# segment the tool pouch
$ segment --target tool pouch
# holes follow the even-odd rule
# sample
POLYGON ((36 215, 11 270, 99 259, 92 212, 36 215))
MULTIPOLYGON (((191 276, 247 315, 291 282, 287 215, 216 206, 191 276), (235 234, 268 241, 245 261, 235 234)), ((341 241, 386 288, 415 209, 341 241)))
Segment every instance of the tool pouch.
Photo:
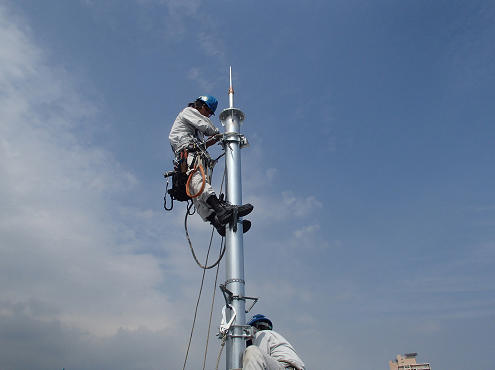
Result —
POLYGON ((170 195, 173 200, 183 201, 187 201, 191 199, 186 192, 186 185, 188 178, 188 167, 187 163, 188 149, 180 150, 180 154, 178 154, 175 162, 176 164, 174 169, 174 173, 172 177, 172 188, 168 190, 168 194, 170 195))
POLYGON ((188 178, 187 172, 181 172, 181 170, 177 168, 174 175, 172 177, 172 188, 168 190, 168 194, 169 194, 171 198, 180 201, 187 201, 191 199, 186 192, 186 185, 188 178))

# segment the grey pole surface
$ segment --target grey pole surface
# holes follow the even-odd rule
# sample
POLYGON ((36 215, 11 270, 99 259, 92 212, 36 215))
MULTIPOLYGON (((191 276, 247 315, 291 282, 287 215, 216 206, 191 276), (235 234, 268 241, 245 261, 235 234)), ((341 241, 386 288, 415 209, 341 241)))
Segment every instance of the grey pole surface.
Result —
MULTIPOLYGON (((226 369, 242 369, 242 358, 245 348, 244 332, 242 326, 246 324, 245 313, 245 299, 243 235, 242 220, 235 223, 231 222, 226 228, 226 251, 225 255, 226 265, 226 287, 232 294, 231 304, 235 310, 236 317, 229 331, 226 343, 226 369)), ((226 199, 233 205, 242 205, 241 162, 241 147, 240 128, 244 119, 244 113, 238 109, 234 108, 234 93, 232 85, 232 78, 230 72, 229 108, 225 109, 220 113, 219 118, 225 129, 224 140, 226 159, 226 199)), ((226 309, 229 320, 235 312, 231 309, 226 309)))

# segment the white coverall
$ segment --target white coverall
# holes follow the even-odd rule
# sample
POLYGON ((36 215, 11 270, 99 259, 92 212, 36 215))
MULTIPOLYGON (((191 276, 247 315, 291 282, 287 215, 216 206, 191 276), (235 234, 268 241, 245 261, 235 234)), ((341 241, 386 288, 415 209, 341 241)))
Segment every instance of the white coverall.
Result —
POLYGON ((285 338, 276 332, 271 330, 263 330, 255 333, 255 337, 253 340, 253 345, 249 346, 244 353, 243 360, 243 370, 283 370, 291 367, 298 370, 305 370, 304 364, 292 346, 285 338))
MULTIPOLYGON (((205 135, 211 136, 219 133, 219 129, 215 126, 209 118, 203 115, 196 109, 191 107, 187 107, 179 113, 175 120, 170 133, 169 138, 172 149, 176 155, 182 149, 193 143, 193 138, 203 141, 205 135)), ((205 201, 215 193, 210 184, 206 183, 202 193, 197 197, 192 199, 194 205, 198 213, 205 222, 208 222, 207 217, 213 212, 205 201)), ((191 194, 196 194, 201 189, 202 183, 202 176, 200 171, 196 171, 190 182, 190 190, 191 194)), ((187 162, 189 167, 194 159, 194 154, 188 154, 187 162)))

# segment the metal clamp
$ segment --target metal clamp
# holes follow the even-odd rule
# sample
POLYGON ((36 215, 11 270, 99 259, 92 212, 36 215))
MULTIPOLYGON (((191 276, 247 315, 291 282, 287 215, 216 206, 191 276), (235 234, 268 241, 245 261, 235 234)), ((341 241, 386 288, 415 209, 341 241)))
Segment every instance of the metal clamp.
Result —
POLYGON ((254 338, 254 329, 252 326, 246 325, 232 325, 232 328, 241 328, 243 332, 242 334, 229 334, 227 335, 231 338, 239 338, 250 339, 254 338))
POLYGON ((227 142, 229 141, 234 142, 240 142, 240 134, 236 132, 225 132, 223 136, 222 141, 227 142))
POLYGON ((225 132, 221 140, 223 144, 231 142, 235 142, 239 143, 241 149, 249 147, 250 145, 246 137, 242 134, 241 134, 234 132, 225 132))
POLYGON ((254 337, 254 329, 252 326, 246 325, 231 325, 229 331, 224 333, 220 332, 216 335, 221 339, 226 337, 231 338, 242 338, 246 340, 255 338, 254 337), (234 334, 232 333, 236 332, 235 328, 239 328, 243 331, 242 332, 241 334, 234 334))
POLYGON ((225 286, 230 283, 238 282, 244 284, 245 284, 245 280, 241 279, 230 279, 226 281, 223 285, 225 286))

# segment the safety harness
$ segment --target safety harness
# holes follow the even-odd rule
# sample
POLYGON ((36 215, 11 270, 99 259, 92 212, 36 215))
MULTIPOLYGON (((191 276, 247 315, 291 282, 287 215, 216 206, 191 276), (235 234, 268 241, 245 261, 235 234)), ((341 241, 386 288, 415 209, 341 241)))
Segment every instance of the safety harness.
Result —
POLYGON ((173 209, 173 201, 188 201, 201 195, 204 189, 206 183, 210 184, 214 166, 224 154, 224 153, 214 160, 212 159, 206 149, 206 143, 198 140, 194 139, 190 144, 176 151, 174 162, 174 170, 163 174, 167 181, 164 199, 164 206, 165 210, 169 211, 173 209), (193 176, 199 170, 202 174, 202 185, 199 191, 195 194, 191 194, 190 189, 190 183, 193 176), (170 209, 167 207, 167 193, 171 199, 170 209), (172 177, 172 188, 168 190, 170 177, 172 177), (188 166, 188 159, 192 153, 192 158, 188 166))

